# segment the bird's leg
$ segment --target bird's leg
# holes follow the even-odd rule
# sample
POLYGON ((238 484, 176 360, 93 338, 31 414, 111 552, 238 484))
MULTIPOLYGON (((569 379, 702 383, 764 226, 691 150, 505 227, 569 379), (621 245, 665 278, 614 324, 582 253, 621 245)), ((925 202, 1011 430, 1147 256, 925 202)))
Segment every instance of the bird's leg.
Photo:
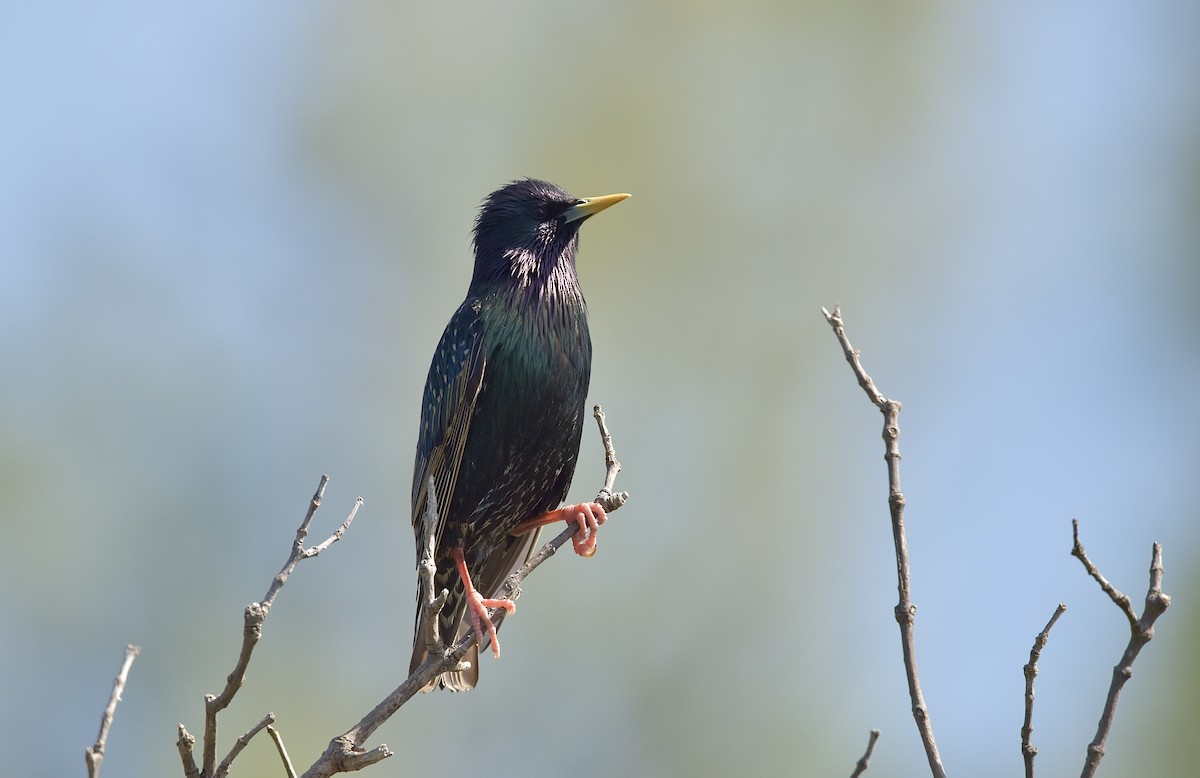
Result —
POLYGON ((484 644, 483 624, 486 626, 494 655, 498 660, 500 651, 496 629, 486 611, 490 608, 501 608, 511 615, 517 607, 511 599, 487 599, 482 596, 472 583, 467 569, 461 545, 452 548, 453 559, 464 586, 470 619, 475 634, 481 648, 484 644))
POLYGON ((519 535, 541 526, 562 521, 576 525, 578 528, 572 539, 575 552, 580 556, 589 557, 594 555, 596 550, 596 535, 599 525, 604 524, 607 518, 604 508, 598 503, 593 502, 565 506, 536 517, 521 522, 512 530, 511 535, 519 535))

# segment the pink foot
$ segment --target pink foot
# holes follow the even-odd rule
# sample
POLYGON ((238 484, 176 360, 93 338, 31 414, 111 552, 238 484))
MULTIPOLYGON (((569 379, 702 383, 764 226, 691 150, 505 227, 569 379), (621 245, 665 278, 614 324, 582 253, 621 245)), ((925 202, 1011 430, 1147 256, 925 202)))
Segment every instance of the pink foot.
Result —
POLYGON ((575 552, 582 557, 592 557, 596 550, 596 538, 598 527, 608 519, 604 509, 600 504, 592 502, 565 506, 537 517, 525 520, 517 525, 512 532, 513 535, 519 535, 541 526, 562 521, 578 526, 572 540, 575 552))
POLYGON ((502 608, 511 615, 516 609, 515 602, 505 599, 485 599, 472 584, 465 563, 461 547, 456 547, 452 551, 455 564, 464 585, 468 608, 468 612, 474 632, 481 648, 484 644, 484 624, 490 639, 494 656, 498 659, 501 654, 496 629, 487 612, 489 608, 502 608))

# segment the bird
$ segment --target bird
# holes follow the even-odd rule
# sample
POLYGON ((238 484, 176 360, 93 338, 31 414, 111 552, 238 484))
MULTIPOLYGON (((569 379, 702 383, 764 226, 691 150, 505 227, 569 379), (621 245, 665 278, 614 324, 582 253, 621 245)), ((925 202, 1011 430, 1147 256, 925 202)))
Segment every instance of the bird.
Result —
MULTIPOLYGON (((499 641, 488 608, 516 609, 510 600, 494 599, 505 578, 533 552, 540 526, 562 520, 577 528, 572 539, 575 553, 589 557, 595 552, 597 529, 607 516, 597 502, 562 506, 574 475, 583 427, 592 356, 587 310, 574 263, 582 222, 630 196, 624 193, 578 199, 550 182, 526 177, 509 183, 484 198, 473 228, 474 269, 466 296, 446 326, 434 352, 423 393, 412 489, 412 519, 419 561, 427 542, 420 528, 432 485, 436 506, 434 590, 449 592, 438 618, 441 638, 448 646, 473 631, 478 639, 458 669, 442 673, 422 689, 471 690, 478 683, 478 652, 489 644, 498 659, 499 641)), ((421 596, 419 592, 410 675, 429 657, 420 627, 421 596)))

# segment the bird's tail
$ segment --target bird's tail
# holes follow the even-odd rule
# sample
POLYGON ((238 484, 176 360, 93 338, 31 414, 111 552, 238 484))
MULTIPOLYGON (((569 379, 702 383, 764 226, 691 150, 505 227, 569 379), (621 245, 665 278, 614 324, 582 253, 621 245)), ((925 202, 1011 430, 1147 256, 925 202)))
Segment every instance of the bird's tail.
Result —
MULTIPOLYGON (((440 637, 448 648, 464 637, 472 627, 466 617, 466 606, 462 584, 453 572, 443 581, 439 570, 439 575, 435 580, 435 588, 440 589, 445 588, 448 596, 438 619, 440 637)), ((444 688, 454 692, 471 690, 477 685, 479 673, 479 647, 476 643, 469 649, 462 660, 471 664, 466 669, 442 673, 420 690, 424 692, 444 688)), ((420 626, 421 598, 418 593, 414 633, 413 651, 409 671, 410 675, 429 658, 420 626)))
MULTIPOLYGON (((472 627, 467 615, 464 585, 452 567, 443 573, 440 567, 434 581, 435 591, 447 590, 447 599, 439 616, 439 633, 446 645, 450 647, 469 634, 472 627)), ((540 535, 540 528, 507 542, 507 548, 489 560, 488 568, 479 573, 476 583, 488 598, 496 597, 505 578, 529 559, 537 548, 540 535)), ((479 674, 479 656, 481 649, 486 651, 491 642, 485 631, 483 645, 474 644, 462 659, 470 664, 466 669, 444 672, 424 687, 422 691, 444 688, 453 691, 469 691, 477 685, 479 674)), ((429 657, 420 628, 421 597, 418 593, 415 619, 413 655, 410 664, 410 675, 429 657)))
MULTIPOLYGON (((469 668, 442 673, 421 689, 424 693, 441 687, 453 692, 468 691, 477 686, 479 674, 479 646, 476 644, 471 646, 463 658, 465 662, 469 662, 469 668)), ((412 657, 409 671, 410 675, 430 657, 424 645, 424 639, 419 630, 416 630, 412 657)), ((453 641, 447 643, 451 645, 466 634, 466 630, 470 628, 469 624, 464 623, 453 641)))

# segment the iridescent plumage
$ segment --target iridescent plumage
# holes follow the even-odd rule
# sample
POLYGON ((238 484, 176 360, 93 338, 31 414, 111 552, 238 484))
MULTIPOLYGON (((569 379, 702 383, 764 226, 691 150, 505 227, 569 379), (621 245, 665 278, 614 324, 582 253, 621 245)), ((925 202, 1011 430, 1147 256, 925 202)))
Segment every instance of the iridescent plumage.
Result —
MULTIPOLYGON (((537 538, 537 530, 515 537, 511 531, 520 523, 556 509, 567 495, 577 461, 591 367, 591 349, 586 308, 574 267, 579 225, 588 217, 628 195, 579 199, 548 183, 527 178, 504 186, 485 199, 474 229, 475 268, 467 296, 449 322, 434 353, 424 392, 413 480, 412 513, 415 529, 424 511, 429 478, 435 483, 439 520, 436 533, 436 588, 451 592, 440 616, 441 636, 449 644, 471 630, 465 586, 454 565, 453 550, 460 549, 474 587, 485 598, 493 597, 506 576, 525 559, 537 538)), ((468 670, 443 674, 431 685, 458 691, 472 688, 478 680, 477 645, 468 670)), ((427 656, 418 634, 410 668, 415 669, 427 656)), ((425 539, 416 537, 418 558, 425 539)))

